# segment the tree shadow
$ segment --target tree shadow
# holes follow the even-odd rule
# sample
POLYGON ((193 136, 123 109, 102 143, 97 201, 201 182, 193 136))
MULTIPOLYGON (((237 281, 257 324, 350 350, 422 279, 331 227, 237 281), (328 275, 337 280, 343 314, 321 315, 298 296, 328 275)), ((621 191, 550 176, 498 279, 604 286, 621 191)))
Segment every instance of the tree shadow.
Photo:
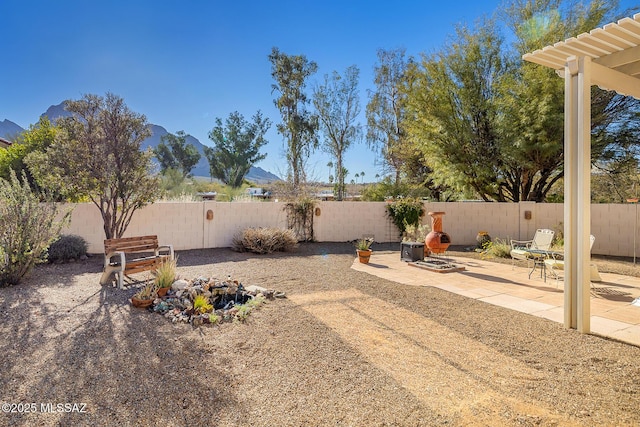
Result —
MULTIPOLYGON (((176 327, 161 316, 131 306, 127 300, 135 290, 123 290, 98 284, 100 273, 95 271, 95 262, 83 264, 38 267, 32 276, 19 285, 0 290, 0 314, 5 320, 0 328, 7 338, 0 343, 0 351, 3 355, 0 376, 5 402, 61 403, 86 403, 86 413, 59 413, 46 419, 61 425, 76 423, 122 425, 136 423, 147 425, 207 425, 215 422, 216 417, 231 418, 237 425, 243 422, 242 408, 230 386, 233 375, 222 365, 211 363, 215 358, 196 330, 187 325, 176 327)), ((43 422, 42 413, 26 414, 5 414, 8 424, 39 425, 43 422)))

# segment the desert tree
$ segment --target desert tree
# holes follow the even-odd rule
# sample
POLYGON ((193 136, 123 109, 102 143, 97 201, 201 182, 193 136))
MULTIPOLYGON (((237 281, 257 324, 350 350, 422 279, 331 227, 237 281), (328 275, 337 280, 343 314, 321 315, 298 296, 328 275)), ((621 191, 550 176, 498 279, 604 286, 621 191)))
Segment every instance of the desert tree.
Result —
POLYGON ((418 147, 423 162, 434 171, 433 176, 437 184, 451 186, 461 192, 471 189, 485 200, 496 199, 500 201, 501 168, 504 162, 499 122, 500 116, 496 106, 501 80, 508 69, 501 54, 502 38, 496 33, 492 22, 486 21, 474 29, 459 27, 454 41, 441 51, 431 55, 423 55, 421 62, 410 66, 406 86, 407 90, 407 112, 413 119, 406 122, 409 139, 418 147))
MULTIPOLYGON (((564 123, 564 83, 551 69, 523 61, 509 74, 500 101, 502 113, 505 118, 503 126, 505 136, 510 143, 507 167, 504 172, 505 182, 504 187, 509 199, 543 201, 551 189, 562 179, 564 172, 563 149, 564 123)), ((594 86, 591 90, 591 153, 593 167, 599 170, 597 177, 618 187, 618 201, 621 196, 620 187, 624 187, 629 178, 634 180, 640 136, 640 101, 627 97, 594 86)), ((517 56, 581 33, 618 18, 617 2, 603 2, 598 0, 582 3, 576 3, 560 0, 516 0, 504 5, 503 16, 507 26, 515 36, 513 50, 517 56)))
POLYGON ((244 116, 236 111, 230 114, 224 124, 220 118, 216 118, 215 125, 208 135, 213 142, 215 147, 205 147, 205 155, 209 162, 211 176, 219 179, 226 184, 234 188, 239 188, 252 165, 264 159, 266 154, 260 154, 260 149, 268 142, 264 137, 271 125, 270 119, 263 117, 259 110, 252 118, 252 122, 245 120, 244 116))
POLYGON ((391 171, 395 177, 396 185, 398 185, 401 178, 402 167, 404 163, 404 158, 406 142, 406 132, 403 127, 403 123, 406 118, 406 110, 404 102, 406 93, 401 90, 402 85, 406 76, 408 66, 410 62, 406 57, 405 49, 399 48, 392 50, 378 49, 377 54, 378 61, 374 68, 374 78, 375 90, 368 92, 369 100, 366 107, 367 129, 367 143, 378 150, 382 159, 383 168, 387 171, 391 171))
POLYGON ((106 238, 119 238, 123 236, 135 211, 154 201, 158 194, 158 179, 154 176, 151 150, 141 151, 141 142, 150 135, 145 116, 131 111, 121 97, 108 93, 103 97, 87 93, 81 100, 65 101, 65 108, 73 115, 56 120, 59 129, 54 142, 42 153, 33 153, 27 157, 27 163, 40 186, 53 189, 70 198, 87 198, 99 208, 106 238))
POLYGON ((194 145, 186 142, 187 134, 183 131, 179 131, 175 134, 169 133, 161 137, 161 142, 153 151, 160 164, 161 172, 164 173, 169 169, 173 169, 177 170, 181 173, 183 178, 191 177, 191 172, 200 159, 202 157, 194 145))
POLYGON ((57 129, 49 120, 46 116, 42 116, 37 123, 17 136, 12 145, 7 148, 0 151, 0 178, 10 181, 12 169, 18 177, 22 177, 24 173, 32 189, 36 190, 37 193, 40 190, 32 174, 25 161, 26 157, 32 152, 42 152, 54 142, 57 129))
POLYGON ((286 154, 289 170, 289 179, 293 186, 294 191, 298 191, 301 185, 306 179, 304 165, 312 150, 316 148, 318 144, 316 133, 318 128, 318 118, 305 108, 309 102, 305 90, 307 79, 317 71, 317 63, 308 60, 305 55, 288 55, 281 52, 275 46, 268 57, 271 64, 271 75, 275 81, 272 85, 272 91, 280 94, 273 102, 280 112, 283 122, 276 125, 278 131, 284 138, 286 142, 286 154))
POLYGON ((343 75, 335 71, 330 75, 325 75, 323 83, 316 86, 313 92, 313 104, 319 118, 320 129, 324 137, 321 147, 326 152, 333 157, 336 174, 336 200, 342 200, 344 196, 344 183, 345 179, 343 172, 344 154, 351 144, 359 140, 362 132, 357 120, 360 110, 358 85, 359 69, 353 65, 346 69, 343 75))

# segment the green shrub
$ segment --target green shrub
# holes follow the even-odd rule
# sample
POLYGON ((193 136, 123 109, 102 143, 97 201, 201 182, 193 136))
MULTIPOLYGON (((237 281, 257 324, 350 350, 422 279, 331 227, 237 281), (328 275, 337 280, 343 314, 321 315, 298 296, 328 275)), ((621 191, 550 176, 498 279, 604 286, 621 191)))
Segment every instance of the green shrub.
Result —
POLYGON ((0 178, 0 244, 0 256, 5 259, 0 262, 0 286, 17 285, 23 277, 29 273, 36 263, 41 262, 45 259, 48 246, 59 236, 61 228, 68 220, 70 212, 66 212, 59 221, 59 207, 53 203, 42 203, 39 196, 32 191, 25 174, 22 174, 22 180, 18 179, 12 170, 9 182, 0 178))
POLYGON ((424 207, 421 201, 410 198, 405 199, 401 199, 393 202, 387 205, 387 214, 398 228, 400 232, 400 236, 404 234, 407 226, 414 226, 418 225, 420 221, 420 217, 424 215, 424 207))
POLYGON ((233 237, 233 249, 239 252, 251 252, 261 254, 270 253, 278 251, 289 251, 294 249, 297 245, 298 240, 295 233, 291 229, 269 228, 248 228, 233 237))
POLYGON ((493 241, 490 241, 483 244, 483 248, 482 255, 483 258, 510 258, 511 246, 504 240, 497 238, 493 241))
POLYGON ((78 259, 87 254, 88 245, 85 239, 80 236, 74 235, 62 235, 49 246, 47 258, 49 262, 62 261, 68 261, 72 259, 78 259))

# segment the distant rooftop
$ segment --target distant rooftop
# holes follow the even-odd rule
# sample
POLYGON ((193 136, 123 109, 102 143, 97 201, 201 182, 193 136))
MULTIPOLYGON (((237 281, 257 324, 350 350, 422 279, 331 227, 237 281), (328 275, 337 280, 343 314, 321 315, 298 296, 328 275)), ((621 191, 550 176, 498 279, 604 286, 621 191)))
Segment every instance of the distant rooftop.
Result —
POLYGON ((12 143, 12 142, 4 138, 0 137, 0 148, 8 148, 12 143))

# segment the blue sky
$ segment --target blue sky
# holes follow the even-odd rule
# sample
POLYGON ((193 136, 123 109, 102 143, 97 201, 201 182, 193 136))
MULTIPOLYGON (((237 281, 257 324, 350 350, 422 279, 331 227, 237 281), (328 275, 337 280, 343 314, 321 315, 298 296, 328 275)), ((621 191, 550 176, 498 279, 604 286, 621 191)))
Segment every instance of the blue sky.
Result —
MULTIPOLYGON (((309 83, 319 82, 324 75, 354 64, 360 68, 361 109, 364 113, 368 90, 373 89, 373 72, 377 49, 406 48, 408 54, 416 56, 440 49, 459 23, 472 25, 477 18, 494 13, 500 0, 416 1, 288 1, 126 0, 93 1, 81 0, 2 0, 0 4, 2 65, 0 69, 0 120, 7 119, 27 128, 51 105, 89 93, 103 95, 108 91, 121 96, 132 110, 146 115, 149 122, 163 126, 170 132, 182 130, 210 146, 209 133, 217 116, 224 120, 234 110, 249 118, 259 109, 274 122, 267 136, 269 143, 263 150, 269 154, 258 166, 282 176, 287 172, 283 140, 274 127, 281 118, 273 103, 268 55, 274 46, 288 54, 303 54, 318 64, 319 70, 309 83)), ((347 181, 364 170, 366 182, 383 172, 375 165, 375 154, 363 143, 350 147, 344 164, 350 172, 347 181)), ((308 161, 309 178, 327 180, 329 156, 318 150, 308 161)), ((633 0, 623 0, 620 6, 640 10, 633 0)), ((362 113, 361 124, 367 122, 362 113)))

